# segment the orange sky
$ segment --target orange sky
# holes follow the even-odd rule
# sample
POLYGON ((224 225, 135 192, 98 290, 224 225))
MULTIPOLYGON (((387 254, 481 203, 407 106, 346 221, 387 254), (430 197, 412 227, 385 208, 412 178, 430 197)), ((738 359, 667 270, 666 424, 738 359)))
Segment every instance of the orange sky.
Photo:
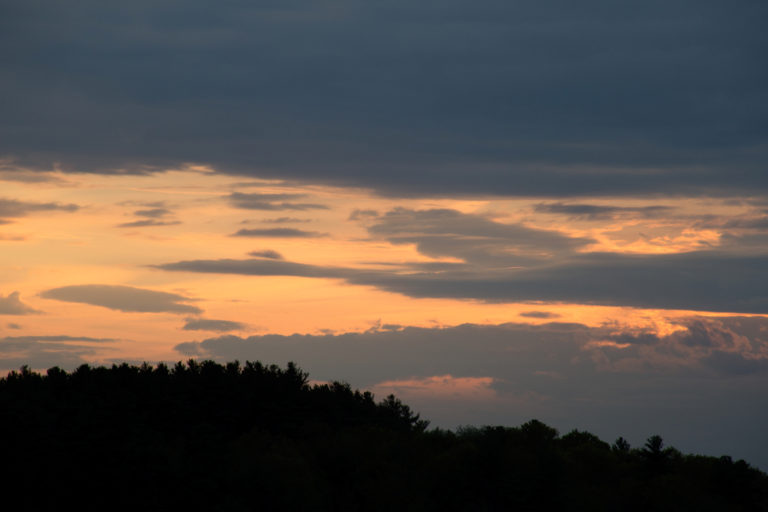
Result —
MULTIPOLYGON (((49 173, 46 181, 24 182, 25 170, 1 174, 3 198, 31 204, 55 204, 56 208, 31 210, 0 227, 0 296, 18 291, 22 302, 40 313, 21 316, 3 316, 2 336, 41 336, 68 335, 119 340, 98 346, 90 357, 96 362, 122 358, 134 360, 178 360, 174 344, 217 334, 213 332, 181 330, 189 314, 124 312, 95 305, 47 299, 39 295, 46 290, 73 285, 118 285, 180 294, 204 312, 198 317, 242 323, 230 332, 242 335, 363 331, 379 325, 442 326, 473 324, 575 322, 590 326, 614 325, 619 329, 646 329, 664 335, 681 328, 674 320, 695 314, 690 311, 656 310, 561 303, 500 303, 442 298, 416 298, 329 278, 243 276, 162 271, 150 266, 178 260, 244 258, 249 251, 276 250, 287 261, 323 266, 384 269, 389 264, 462 260, 449 257, 434 257, 420 253, 414 243, 395 244, 365 231, 375 217, 353 214, 360 209, 382 214, 395 208, 423 209, 451 209, 466 214, 475 214, 501 224, 517 224, 595 241, 578 251, 644 254, 679 253, 719 245, 721 232, 711 226, 698 227, 679 219, 704 213, 731 216, 748 215, 748 206, 690 199, 673 201, 677 218, 635 216, 629 211, 598 221, 538 212, 535 207, 546 200, 484 198, 458 199, 384 198, 366 191, 227 177, 199 167, 146 176, 49 173), (238 208, 227 199, 232 192, 282 195, 294 202, 320 207, 269 211, 238 208), (239 229, 297 228, 319 235, 308 238, 230 236, 239 229), (158 225, 118 226, 149 219, 158 225), (154 217, 141 216, 151 209, 164 209, 154 217), (539 316, 520 316, 534 310, 539 316)), ((622 208, 639 208, 671 202, 636 198, 621 200, 622 208)), ((616 205, 616 200, 582 198, 593 205, 616 205)))

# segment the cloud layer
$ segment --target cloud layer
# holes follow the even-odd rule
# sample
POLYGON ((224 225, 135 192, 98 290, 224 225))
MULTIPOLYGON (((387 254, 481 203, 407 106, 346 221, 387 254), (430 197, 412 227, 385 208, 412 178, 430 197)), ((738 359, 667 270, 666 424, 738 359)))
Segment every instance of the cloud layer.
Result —
POLYGON ((650 1, 631 5, 595 0, 576 3, 564 0, 506 2, 455 0, 428 5, 406 1, 330 4, 299 0, 281 4, 236 2, 214 5, 201 0, 161 3, 138 0, 128 10, 110 3, 82 2, 65 7, 51 0, 30 4, 23 0, 9 0, 0 40, 5 64, 0 73, 3 118, 0 122, 0 154, 28 165, 100 172, 146 172, 154 166, 175 166, 188 162, 208 163, 225 172, 370 187, 393 195, 490 194, 553 196, 661 193, 717 194, 764 193, 768 187, 762 166, 766 159, 766 82, 764 26, 768 5, 750 1, 737 8, 711 0, 650 1))

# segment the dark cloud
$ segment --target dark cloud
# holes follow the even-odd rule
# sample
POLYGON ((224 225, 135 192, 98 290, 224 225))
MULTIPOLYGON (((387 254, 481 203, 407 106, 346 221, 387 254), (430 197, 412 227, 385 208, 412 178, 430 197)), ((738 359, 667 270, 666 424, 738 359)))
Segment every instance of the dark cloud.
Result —
POLYGON ((681 309, 768 314, 768 295, 762 285, 768 278, 768 256, 735 256, 713 252, 666 255, 633 256, 609 254, 587 254, 574 257, 565 262, 497 272, 468 271, 436 274, 382 274, 361 276, 354 281, 414 297, 453 297, 505 302, 532 301, 549 301, 604 305, 618 305, 646 308, 681 309))
POLYGON ((548 319, 558 318, 562 315, 555 313, 544 311, 526 311, 524 312, 520 312, 519 316, 527 318, 548 319))
POLYGON ((597 220, 615 219, 621 217, 627 216, 643 218, 654 218, 669 214, 673 207, 658 205, 639 207, 625 207, 583 204, 543 203, 535 206, 535 211, 541 213, 548 213, 564 215, 574 219, 597 220))
POLYGON ((302 230, 291 228, 270 228, 268 229, 242 229, 231 235, 237 237, 264 237, 287 238, 314 238, 326 236, 324 233, 302 230))
POLYGON ((601 0, 446 1, 437 5, 399 0, 339 6, 301 0, 276 5, 262 2, 133 2, 129 9, 107 2, 80 2, 67 6, 53 1, 6 0, 0 42, 4 65, 0 73, 0 153, 25 165, 102 172, 146 172, 153 168, 199 162, 236 174, 370 187, 395 195, 490 194, 553 196, 629 194, 764 194, 768 186, 763 165, 766 160, 766 119, 765 2, 748 2, 737 7, 714 0, 648 1, 631 5, 601 0))
POLYGON ((83 303, 107 308, 125 312, 163 312, 185 314, 198 314, 203 311, 198 308, 184 303, 194 300, 178 294, 117 285, 78 285, 56 288, 41 292, 40 297, 68 302, 83 303))
POLYGON ((266 258, 271 259, 282 260, 283 256, 279 252, 272 250, 262 250, 260 251, 252 251, 247 254, 250 256, 260 258, 266 258))
POLYGON ((763 374, 768 373, 768 359, 762 358, 748 358, 741 354, 737 353, 721 351, 714 351, 703 363, 727 375, 746 375, 758 373, 763 374))
POLYGON ((0 198, 0 217, 22 217, 34 212, 51 211, 58 211, 73 212, 78 210, 79 206, 72 204, 50 203, 41 203, 20 201, 12 199, 4 199, 0 198))
POLYGON ((4 297, 0 294, 0 315, 24 315, 38 313, 40 312, 23 303, 20 299, 20 295, 18 291, 15 291, 4 297))
POLYGON ((10 323, 6 324, 6 326, 7 328, 17 330, 22 328, 22 326, 16 323, 10 323))
POLYGON ((246 325, 242 323, 238 322, 223 320, 196 318, 187 318, 183 327, 182 327, 183 330, 200 331, 225 332, 245 329, 246 325))
POLYGON ((403 269, 366 270, 337 267, 327 267, 283 261, 248 259, 189 260, 157 265, 161 270, 263 276, 276 275, 343 279, 352 284, 367 285, 413 297, 475 299, 493 302, 525 302, 530 301, 559 302, 649 308, 754 313, 768 314, 768 293, 763 285, 768 279, 768 256, 743 256, 701 251, 703 252, 665 255, 622 255, 603 253, 576 254, 563 261, 538 263, 529 267, 480 269, 466 265, 442 265, 440 271, 410 270, 406 264, 403 269))
POLYGON ((295 199, 305 197, 303 194, 270 194, 254 193, 250 194, 242 193, 232 193, 229 197, 230 202, 233 206, 243 209, 272 211, 287 210, 294 210, 301 211, 317 209, 328 209, 326 205, 310 203, 297 203, 281 201, 287 199, 295 199))

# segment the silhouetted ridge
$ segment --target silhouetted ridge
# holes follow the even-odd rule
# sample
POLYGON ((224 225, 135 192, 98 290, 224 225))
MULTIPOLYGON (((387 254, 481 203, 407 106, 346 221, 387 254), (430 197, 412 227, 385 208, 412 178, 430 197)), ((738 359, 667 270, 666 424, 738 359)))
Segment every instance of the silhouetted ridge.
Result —
POLYGON ((148 510, 336 510, 340 511, 439 510, 768 510, 768 477, 743 461, 683 454, 664 445, 661 436, 651 436, 642 448, 634 449, 621 437, 612 446, 587 432, 573 431, 561 437, 556 430, 534 419, 519 427, 466 427, 457 431, 427 430, 427 424, 392 395, 377 403, 371 393, 357 391, 342 383, 309 386, 308 375, 290 362, 285 369, 272 365, 188 361, 171 367, 115 365, 111 368, 82 366, 70 373, 53 367, 44 376, 24 368, 0 380, 0 425, 6 465, 14 470, 5 487, 42 510, 77 502, 81 508, 148 510))

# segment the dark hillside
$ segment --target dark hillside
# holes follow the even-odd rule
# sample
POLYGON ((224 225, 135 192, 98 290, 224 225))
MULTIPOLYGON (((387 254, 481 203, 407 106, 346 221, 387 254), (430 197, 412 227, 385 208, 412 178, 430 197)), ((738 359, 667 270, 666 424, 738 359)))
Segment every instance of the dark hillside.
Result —
POLYGON ((742 461, 681 454, 654 435, 641 449, 632 449, 621 439, 611 446, 588 432, 575 431, 563 436, 535 419, 517 428, 491 427, 462 429, 457 432, 432 430, 393 395, 378 403, 371 394, 353 390, 344 384, 309 386, 306 374, 290 363, 286 369, 254 363, 189 362, 185 365, 82 367, 70 373, 52 367, 45 376, 23 369, 0 380, 0 423, 4 460, 13 473, 3 484, 11 498, 24 498, 43 511, 75 502, 91 508, 147 510, 309 510, 313 511, 464 510, 767 510, 768 477, 742 461))

